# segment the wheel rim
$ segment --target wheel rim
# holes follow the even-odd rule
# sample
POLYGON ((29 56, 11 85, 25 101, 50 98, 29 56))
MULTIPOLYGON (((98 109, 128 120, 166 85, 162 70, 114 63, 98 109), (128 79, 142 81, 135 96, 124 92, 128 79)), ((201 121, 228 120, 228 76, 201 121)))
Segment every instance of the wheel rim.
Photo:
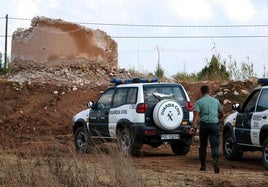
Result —
POLYGON ((84 149, 86 142, 86 138, 85 133, 81 132, 80 132, 77 137, 77 144, 80 149, 84 149))
POLYGON ((233 154, 233 150, 234 146, 233 139, 230 137, 228 137, 225 142, 225 151, 228 156, 232 155, 233 154))
POLYGON ((264 156, 264 160, 268 165, 268 143, 264 148, 263 154, 264 156))
POLYGON ((130 139, 127 133, 123 133, 121 137, 120 143, 121 145, 121 149, 123 152, 124 153, 128 153, 129 148, 130 144, 130 139))

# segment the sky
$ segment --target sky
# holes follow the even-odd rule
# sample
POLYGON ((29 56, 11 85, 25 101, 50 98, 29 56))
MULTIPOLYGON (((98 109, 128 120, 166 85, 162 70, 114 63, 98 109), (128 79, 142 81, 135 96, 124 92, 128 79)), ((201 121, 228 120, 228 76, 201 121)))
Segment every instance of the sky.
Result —
POLYGON ((4 55, 5 41, 5 26, 6 22, 5 17, 8 14, 9 19, 8 24, 8 56, 10 56, 11 46, 11 37, 14 31, 20 28, 26 29, 30 27, 31 19, 36 16, 42 16, 54 19, 61 19, 65 21, 78 23, 89 28, 102 30, 112 37, 118 43, 118 64, 120 68, 130 69, 145 73, 154 72, 159 61, 161 67, 167 77, 183 72, 192 73, 196 73, 202 70, 214 54, 220 55, 221 60, 227 62, 227 65, 235 61, 240 65, 242 63, 253 63, 254 70, 258 77, 261 77, 268 72, 268 0, 136 0, 132 1, 126 0, 27 0, 0 0, 0 52, 4 55))

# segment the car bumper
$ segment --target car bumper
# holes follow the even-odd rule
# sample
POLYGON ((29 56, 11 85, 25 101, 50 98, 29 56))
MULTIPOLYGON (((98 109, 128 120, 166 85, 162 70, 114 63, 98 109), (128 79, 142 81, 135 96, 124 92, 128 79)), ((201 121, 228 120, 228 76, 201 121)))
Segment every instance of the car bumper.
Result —
POLYGON ((135 124, 137 125, 132 125, 132 129, 131 132, 133 132, 133 136, 135 140, 144 144, 150 144, 148 145, 154 144, 159 145, 165 142, 165 143, 178 142, 185 142, 185 144, 190 145, 192 144, 193 140, 193 135, 191 135, 187 134, 187 128, 177 129, 179 130, 173 130, 172 132, 160 130, 160 129, 153 127, 148 127, 143 124, 135 124))

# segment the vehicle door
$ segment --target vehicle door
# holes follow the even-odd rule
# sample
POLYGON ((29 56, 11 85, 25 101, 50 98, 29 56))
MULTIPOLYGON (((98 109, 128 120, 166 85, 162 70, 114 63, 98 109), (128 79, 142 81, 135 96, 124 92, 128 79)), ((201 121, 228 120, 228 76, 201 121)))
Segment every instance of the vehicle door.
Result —
POLYGON ((108 123, 109 111, 111 107, 113 95, 115 89, 113 88, 109 88, 111 89, 108 89, 103 93, 95 104, 91 111, 89 115, 89 125, 91 132, 92 130, 93 136, 105 137, 109 137, 108 123))
POLYGON ((251 126, 253 113, 255 112, 256 108, 257 101, 259 96, 260 90, 254 90, 249 96, 243 105, 241 109, 238 113, 236 118, 235 131, 236 140, 238 144, 252 144, 251 137, 251 126))
POLYGON ((260 135, 260 131, 263 125, 268 125, 268 88, 265 88, 261 90, 260 96, 257 103, 256 113, 255 111, 252 118, 251 131, 251 138, 252 144, 256 146, 260 146, 260 138, 259 140, 260 135))
POLYGON ((138 88, 136 87, 124 87, 120 88, 117 88, 114 94, 112 105, 109 115, 109 130, 111 138, 116 136, 116 126, 118 122, 118 121, 123 120, 126 122, 134 122, 138 123, 140 122, 135 114, 136 112, 136 105, 138 88))

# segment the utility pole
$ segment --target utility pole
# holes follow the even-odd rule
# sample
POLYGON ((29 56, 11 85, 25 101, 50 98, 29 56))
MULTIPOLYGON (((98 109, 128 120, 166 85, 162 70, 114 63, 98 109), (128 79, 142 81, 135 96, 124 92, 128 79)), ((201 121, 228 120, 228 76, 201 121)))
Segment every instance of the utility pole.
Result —
POLYGON ((138 65, 138 69, 141 69, 140 65, 140 61, 139 48, 139 42, 137 45, 137 59, 138 65))
POLYGON ((158 66, 160 66, 160 50, 158 45, 157 44, 156 48, 158 56, 158 66))
POLYGON ((6 14, 6 21, 5 36, 5 51, 4 60, 5 58, 4 63, 4 72, 6 75, 7 71, 7 40, 8 26, 8 14, 6 14))
POLYGON ((164 72, 162 68, 161 69, 160 60, 160 50, 158 45, 157 44, 156 48, 158 56, 158 58, 157 67, 155 72, 156 76, 160 79, 162 79, 164 75, 164 72))
POLYGON ((266 76, 266 70, 265 72, 266 68, 264 63, 263 70, 264 68, 263 77, 264 79, 266 76))

